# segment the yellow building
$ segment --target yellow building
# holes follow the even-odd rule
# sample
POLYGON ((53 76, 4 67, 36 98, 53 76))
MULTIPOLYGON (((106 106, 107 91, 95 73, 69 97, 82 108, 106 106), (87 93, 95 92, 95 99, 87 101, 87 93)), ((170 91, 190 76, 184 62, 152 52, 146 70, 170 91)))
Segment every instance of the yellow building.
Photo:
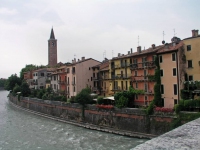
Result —
POLYGON ((119 53, 118 56, 119 57, 114 57, 114 58, 110 60, 109 67, 110 72, 109 73, 110 82, 109 91, 110 95, 113 95, 118 92, 123 91, 127 91, 129 88, 131 84, 131 79, 130 81, 131 75, 131 71, 129 65, 130 67, 130 51, 128 55, 124 55, 119 53))
POLYGON ((184 39, 183 38, 185 52, 186 58, 186 64, 187 62, 186 69, 188 79, 186 80, 193 81, 200 80, 200 35, 198 34, 198 30, 192 30, 192 37, 191 37, 184 39))

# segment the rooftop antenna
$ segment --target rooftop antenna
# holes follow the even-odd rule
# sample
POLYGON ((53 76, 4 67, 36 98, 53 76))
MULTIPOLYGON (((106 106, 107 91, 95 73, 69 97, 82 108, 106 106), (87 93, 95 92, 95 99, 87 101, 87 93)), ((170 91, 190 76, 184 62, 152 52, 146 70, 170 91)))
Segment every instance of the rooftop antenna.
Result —
POLYGON ((162 44, 165 44, 164 38, 165 34, 163 30, 163 39, 162 44))
POLYGON ((113 54, 114 56, 114 51, 112 49, 112 58, 114 57, 113 54))
POLYGON ((174 29, 174 38, 176 34, 176 33, 174 28, 173 31, 174 29))
POLYGON ((103 53, 103 57, 105 60, 106 56, 106 49, 103 53))
POLYGON ((163 32, 163 40, 164 42, 164 38, 165 34, 163 30, 163 32))
POLYGON ((139 34, 138 36, 138 47, 139 45, 139 34))

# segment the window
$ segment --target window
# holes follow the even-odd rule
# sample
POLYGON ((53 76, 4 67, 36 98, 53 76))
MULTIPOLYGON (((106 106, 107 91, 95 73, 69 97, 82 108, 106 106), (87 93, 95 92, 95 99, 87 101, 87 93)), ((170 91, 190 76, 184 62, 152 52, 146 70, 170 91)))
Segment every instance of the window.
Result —
POLYGON ((92 78, 91 76, 91 80, 92 82, 92 78))
POLYGON ((90 66, 89 69, 90 71, 90 66))
POLYGON ((192 68, 193 67, 192 64, 192 60, 188 60, 188 68, 192 68))
POLYGON ((164 98, 161 98, 161 106, 164 107, 164 98))
POLYGON ((138 83, 136 81, 136 88, 138 88, 138 83))
POLYGON ((137 71, 135 71, 135 76, 137 76, 137 71))
POLYGON ((176 68, 173 68, 173 76, 176 76, 176 68))
POLYGON ((54 76, 54 82, 56 80, 56 76, 54 76))
POLYGON ((160 63, 162 63, 163 62, 162 57, 160 54, 159 59, 160 63))
POLYGON ((163 74, 163 70, 160 70, 160 75, 162 78, 163 74))
POLYGON ((146 84, 145 82, 144 87, 145 92, 147 92, 147 82, 146 84))
POLYGON ((145 96, 145 101, 147 101, 147 96, 145 96))
POLYGON ((174 105, 177 104, 178 104, 178 103, 177 99, 174 99, 174 105))
POLYGON ((75 87, 74 85, 73 91, 75 92, 75 87))
POLYGON ((175 53, 172 53, 172 61, 176 61, 176 57, 175 53))
POLYGON ((187 45, 187 51, 191 51, 191 45, 187 45))
POLYGON ((93 73, 93 77, 95 77, 95 73, 93 73))
POLYGON ((191 75, 188 76, 189 81, 193 81, 193 76, 191 75))
POLYGON ((37 72, 36 75, 37 77, 37 72))
POLYGON ((160 91, 161 89, 161 94, 164 94, 164 85, 161 84, 161 88, 160 91))
POLYGON ((177 95, 177 84, 174 84, 174 95, 177 95))
POLYGON ((54 89, 56 89, 56 84, 54 84, 54 89))
POLYGON ((136 99, 138 99, 138 95, 136 93, 135 98, 136 99))
POLYGON ((153 55, 152 57, 152 61, 155 61, 156 57, 156 55, 153 55))
POLYGON ((147 72, 148 71, 144 70, 144 79, 146 79, 147 72))
POLYGON ((67 73, 70 73, 70 68, 67 68, 67 73))

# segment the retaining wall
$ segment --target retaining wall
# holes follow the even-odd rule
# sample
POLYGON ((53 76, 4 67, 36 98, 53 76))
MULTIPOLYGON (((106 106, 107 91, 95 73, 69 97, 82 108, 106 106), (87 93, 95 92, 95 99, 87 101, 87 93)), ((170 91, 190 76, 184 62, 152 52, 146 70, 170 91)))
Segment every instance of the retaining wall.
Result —
MULTIPOLYGON (((100 109, 93 105, 87 105, 85 109, 85 118, 84 122, 95 125, 107 128, 126 131, 135 132, 154 135, 158 136, 170 130, 170 124, 174 118, 170 116, 147 116, 143 110, 136 108, 131 108, 121 109, 115 108, 112 110, 100 109)), ((81 123, 81 105, 75 103, 71 104, 57 101, 42 100, 34 98, 21 97, 19 102, 17 97, 9 96, 9 101, 13 103, 24 108, 28 109, 53 116, 59 117, 65 120, 70 120, 81 123)))

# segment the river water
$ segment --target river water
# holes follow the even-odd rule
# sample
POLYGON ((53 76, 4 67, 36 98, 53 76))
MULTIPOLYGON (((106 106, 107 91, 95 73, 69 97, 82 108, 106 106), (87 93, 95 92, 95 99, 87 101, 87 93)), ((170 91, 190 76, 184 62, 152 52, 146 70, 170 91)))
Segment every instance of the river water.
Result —
POLYGON ((7 97, 8 93, 7 91, 0 91, 0 150, 62 150, 94 150, 123 150, 130 149, 134 147, 139 144, 143 143, 147 140, 143 139, 131 138, 123 136, 112 134, 91 130, 60 122, 41 117, 19 109, 12 106, 9 102, 7 97))

